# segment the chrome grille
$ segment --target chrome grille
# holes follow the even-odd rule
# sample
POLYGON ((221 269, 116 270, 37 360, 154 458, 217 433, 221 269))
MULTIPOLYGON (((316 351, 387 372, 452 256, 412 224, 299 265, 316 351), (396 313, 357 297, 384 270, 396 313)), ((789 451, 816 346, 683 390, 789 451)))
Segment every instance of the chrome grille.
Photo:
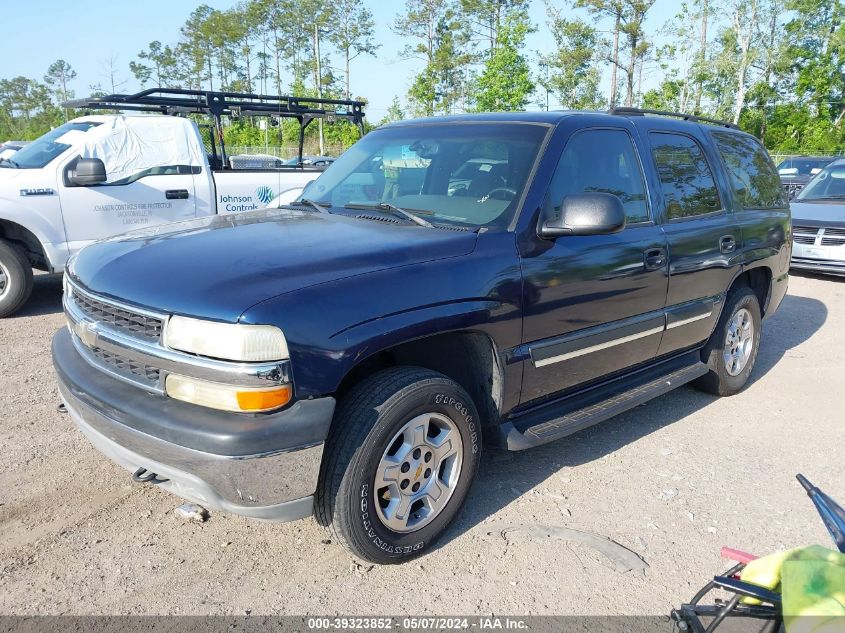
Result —
POLYGON ((161 319, 133 312, 95 299, 77 291, 74 287, 71 291, 73 301, 84 314, 93 321, 103 323, 119 331, 150 341, 158 341, 161 336, 163 324, 161 319))
POLYGON ((108 365, 121 374, 128 375, 143 379, 149 381, 154 384, 158 382, 160 375, 160 371, 158 368, 136 362, 118 355, 109 352, 98 347, 94 347, 90 349, 91 354, 101 361, 108 365))
POLYGON ((814 227, 793 226, 793 240, 795 243, 813 245, 815 242, 819 229, 814 227))
POLYGON ((822 233, 821 245, 826 246, 840 246, 845 245, 845 230, 836 228, 825 228, 823 235, 822 233))

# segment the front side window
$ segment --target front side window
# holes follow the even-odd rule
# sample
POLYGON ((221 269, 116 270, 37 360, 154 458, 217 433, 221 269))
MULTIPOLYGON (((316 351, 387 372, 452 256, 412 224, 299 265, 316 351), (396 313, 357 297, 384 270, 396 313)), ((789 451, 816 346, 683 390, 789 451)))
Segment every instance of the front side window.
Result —
POLYGON ((579 131, 568 142, 558 163, 549 191, 550 203, 558 213, 565 197, 569 195, 596 192, 613 194, 620 198, 625 209, 627 225, 649 220, 645 186, 642 170, 629 135, 621 130, 602 130, 579 131))
POLYGON ((79 121, 64 124, 50 131, 22 148, 11 157, 10 161, 14 167, 25 169, 37 169, 43 167, 71 147, 72 142, 65 142, 72 133, 83 133, 100 124, 89 121, 79 121))
POLYGON ((725 132, 717 132, 713 134, 718 150, 727 168, 735 195, 744 209, 764 209, 781 208, 786 205, 780 178, 763 147, 751 137, 725 132))
POLYGON ((540 152, 549 127, 536 124, 487 124, 450 123, 440 124, 388 127, 371 132, 330 165, 323 174, 305 189, 304 197, 328 206, 335 212, 350 212, 365 205, 375 206, 388 203, 419 215, 430 221, 477 227, 506 227, 511 220, 527 183, 533 166, 540 152))
POLYGON ((699 144, 690 137, 676 134, 651 132, 650 137, 654 158, 661 184, 668 220, 676 220, 720 211, 722 207, 715 182, 703 151, 699 144))

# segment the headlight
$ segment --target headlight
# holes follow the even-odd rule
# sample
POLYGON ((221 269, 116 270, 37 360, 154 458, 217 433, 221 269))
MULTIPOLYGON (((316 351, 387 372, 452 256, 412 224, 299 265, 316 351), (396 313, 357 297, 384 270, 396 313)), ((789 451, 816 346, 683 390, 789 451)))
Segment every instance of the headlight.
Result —
POLYGON ((263 388, 238 387, 205 381, 176 374, 169 374, 165 382, 165 389, 168 396, 175 399, 211 408, 236 412, 259 412, 272 410, 283 406, 291 400, 293 388, 289 384, 263 388))
POLYGON ((163 341, 166 346, 178 350, 204 356, 232 361, 253 362, 284 360, 289 358, 287 343, 281 330, 275 326, 220 323, 173 315, 168 321, 165 328, 163 341))

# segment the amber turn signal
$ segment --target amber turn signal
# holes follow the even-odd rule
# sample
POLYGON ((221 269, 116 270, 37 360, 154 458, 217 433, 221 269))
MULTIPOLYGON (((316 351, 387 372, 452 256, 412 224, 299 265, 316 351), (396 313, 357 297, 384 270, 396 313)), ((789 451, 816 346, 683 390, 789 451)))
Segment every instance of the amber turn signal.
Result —
POLYGON ((289 384, 269 390, 255 391, 237 391, 237 401, 241 410, 246 411, 264 411, 281 407, 288 403, 291 399, 292 395, 292 390, 289 384))

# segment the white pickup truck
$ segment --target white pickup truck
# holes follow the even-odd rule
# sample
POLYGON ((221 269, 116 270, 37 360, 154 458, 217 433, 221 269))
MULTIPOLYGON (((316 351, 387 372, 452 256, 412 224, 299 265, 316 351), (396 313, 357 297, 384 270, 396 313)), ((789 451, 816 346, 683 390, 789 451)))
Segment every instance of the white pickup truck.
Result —
POLYGON ((276 169, 238 169, 234 160, 223 169, 212 169, 198 126, 191 119, 163 114, 109 114, 78 117, 51 131, 0 162, 0 318, 12 314, 27 301, 33 285, 32 268, 51 272, 62 271, 70 255, 92 242, 143 227, 206 215, 235 213, 293 201, 305 185, 319 175, 321 169, 307 166, 288 166, 276 169))

